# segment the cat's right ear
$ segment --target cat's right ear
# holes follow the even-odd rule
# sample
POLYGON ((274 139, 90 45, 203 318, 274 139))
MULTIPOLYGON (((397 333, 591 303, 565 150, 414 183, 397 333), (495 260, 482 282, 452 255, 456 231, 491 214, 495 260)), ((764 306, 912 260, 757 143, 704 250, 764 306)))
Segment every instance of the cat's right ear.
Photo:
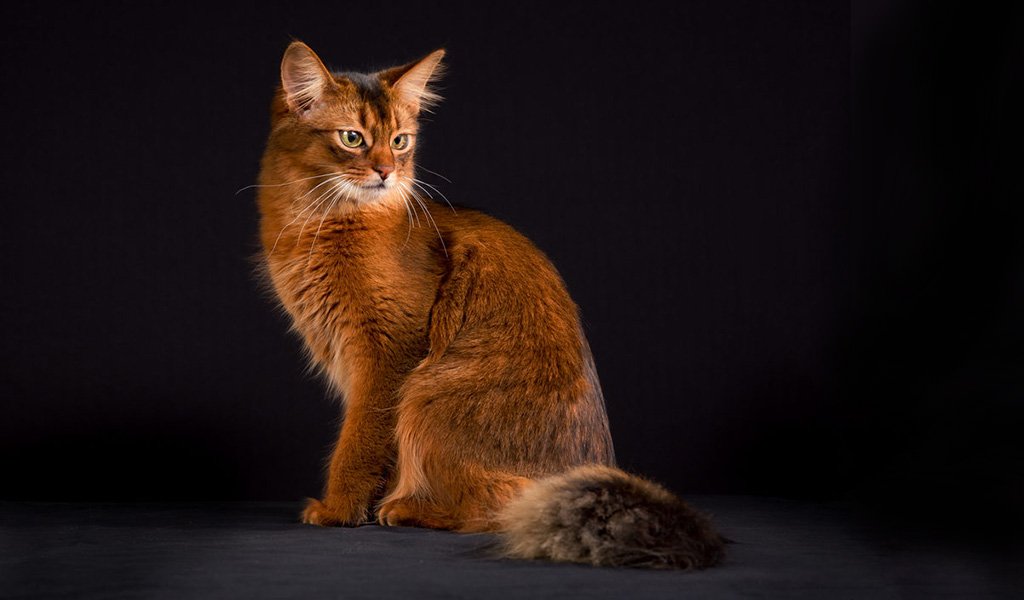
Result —
POLYGON ((324 94, 334 82, 333 77, 313 50, 303 43, 298 41, 293 41, 285 51, 281 64, 281 81, 288 107, 297 114, 301 114, 309 110, 324 94))

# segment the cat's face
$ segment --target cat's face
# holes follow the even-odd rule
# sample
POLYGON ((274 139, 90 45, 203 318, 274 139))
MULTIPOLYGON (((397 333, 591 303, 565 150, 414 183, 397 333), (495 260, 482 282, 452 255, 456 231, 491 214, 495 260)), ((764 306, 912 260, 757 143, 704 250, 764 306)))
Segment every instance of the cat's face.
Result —
POLYGON ((431 78, 436 77, 443 51, 439 50, 417 62, 372 74, 347 73, 331 74, 310 48, 296 41, 286 51, 282 64, 282 89, 275 107, 275 127, 297 168, 309 171, 310 176, 324 175, 313 198, 332 198, 335 204, 365 205, 412 196, 414 192, 414 161, 420 111, 439 99, 428 87, 431 78))

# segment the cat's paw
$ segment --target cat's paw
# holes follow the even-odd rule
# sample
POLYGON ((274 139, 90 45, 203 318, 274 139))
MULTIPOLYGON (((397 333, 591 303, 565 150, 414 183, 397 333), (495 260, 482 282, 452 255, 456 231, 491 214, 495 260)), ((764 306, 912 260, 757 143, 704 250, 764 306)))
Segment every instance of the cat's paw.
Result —
POLYGON ((328 504, 317 499, 309 498, 301 515, 302 523, 323 526, 357 526, 365 520, 365 511, 337 505, 328 504))
POLYGON ((451 519, 445 518, 436 511, 422 502, 408 498, 403 498, 389 501, 383 504, 378 511, 378 521, 381 525, 390 526, 421 527, 439 529, 453 529, 457 526, 451 519))
POLYGON ((378 512, 378 524, 385 526, 417 526, 418 524, 413 516, 414 510, 407 501, 398 500, 384 503, 380 508, 378 512))

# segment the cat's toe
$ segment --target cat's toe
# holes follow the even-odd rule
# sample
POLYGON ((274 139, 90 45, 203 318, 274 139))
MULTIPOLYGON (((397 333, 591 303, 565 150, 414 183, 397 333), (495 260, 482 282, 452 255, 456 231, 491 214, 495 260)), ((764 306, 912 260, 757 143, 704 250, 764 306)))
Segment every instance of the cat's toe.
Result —
POLYGON ((316 499, 309 498, 301 515, 301 519, 304 524, 319 525, 325 525, 323 516, 327 514, 327 510, 323 503, 316 499))
POLYGON ((301 515, 302 523, 321 526, 357 526, 363 522, 365 515, 365 511, 356 510, 351 508, 347 509, 343 506, 337 507, 325 503, 317 499, 309 498, 301 515))

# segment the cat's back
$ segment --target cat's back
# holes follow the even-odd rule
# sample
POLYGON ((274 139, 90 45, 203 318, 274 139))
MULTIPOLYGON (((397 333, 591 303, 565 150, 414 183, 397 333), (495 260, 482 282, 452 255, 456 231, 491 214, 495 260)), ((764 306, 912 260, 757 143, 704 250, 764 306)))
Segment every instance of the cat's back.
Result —
POLYGON ((511 226, 494 217, 475 210, 457 209, 454 214, 449 210, 444 222, 451 273, 469 273, 472 279, 471 292, 465 310, 470 331, 464 331, 460 341, 471 346, 477 343, 492 343, 496 339, 508 340, 516 345, 516 352, 569 353, 575 360, 583 351, 578 308, 572 300, 558 271, 545 254, 524 235, 511 226))
POLYGON ((449 411, 441 421, 482 423, 486 425, 474 431, 460 430, 463 447, 471 449, 472 459, 509 472, 535 475, 561 472, 569 466, 591 463, 613 465, 614 457, 600 385, 591 352, 582 329, 577 308, 552 262, 525 236, 506 223, 480 212, 460 209, 445 219, 451 268, 448 279, 469 273, 461 327, 442 352, 424 362, 407 385, 414 397, 435 398, 437 389, 444 389, 449 411), (510 422, 526 422, 525 429, 539 433, 536 437, 506 440, 507 453, 494 453, 494 436, 510 422))
POLYGON ((529 278, 534 289, 539 285, 541 290, 545 292, 564 290, 564 285, 553 263, 530 239, 510 225, 497 218, 477 210, 458 208, 453 211, 448 210, 445 220, 445 239, 455 254, 470 252, 484 270, 481 275, 489 278, 504 279, 509 286, 525 282, 518 278, 529 278))

